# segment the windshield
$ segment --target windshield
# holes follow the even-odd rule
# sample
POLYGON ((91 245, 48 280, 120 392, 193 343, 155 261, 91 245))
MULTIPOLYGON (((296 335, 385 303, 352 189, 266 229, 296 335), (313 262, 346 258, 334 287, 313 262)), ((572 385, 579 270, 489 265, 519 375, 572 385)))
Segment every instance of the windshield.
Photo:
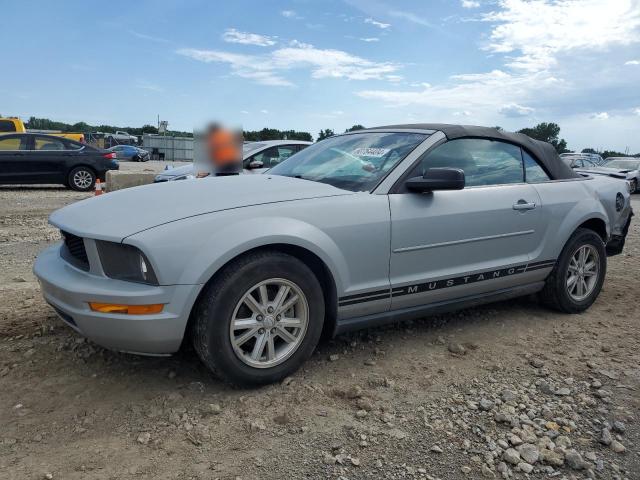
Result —
POLYGON ((369 132, 332 137, 313 144, 269 170, 269 174, 293 177, 330 184, 338 188, 354 191, 370 191, 378 182, 419 144, 427 138, 428 134, 410 133, 389 133, 369 132))
POLYGON ((624 169, 637 169, 640 165, 640 160, 615 159, 617 160, 611 160, 606 162, 605 167, 624 169))

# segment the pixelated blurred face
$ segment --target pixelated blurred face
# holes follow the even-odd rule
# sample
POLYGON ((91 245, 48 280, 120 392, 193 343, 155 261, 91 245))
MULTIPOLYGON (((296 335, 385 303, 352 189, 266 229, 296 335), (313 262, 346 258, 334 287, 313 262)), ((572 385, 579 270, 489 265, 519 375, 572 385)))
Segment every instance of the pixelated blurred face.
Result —
POLYGON ((214 166, 219 167, 228 166, 234 164, 241 164, 242 160, 242 154, 241 143, 237 134, 230 130, 223 128, 218 128, 209 132, 206 139, 206 145, 208 156, 214 166))

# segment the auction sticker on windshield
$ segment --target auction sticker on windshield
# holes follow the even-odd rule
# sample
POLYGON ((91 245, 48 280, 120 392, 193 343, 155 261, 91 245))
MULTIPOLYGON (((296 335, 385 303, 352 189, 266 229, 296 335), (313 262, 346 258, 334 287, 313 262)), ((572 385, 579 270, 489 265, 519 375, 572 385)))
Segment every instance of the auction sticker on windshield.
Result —
POLYGON ((368 157, 382 157, 390 151, 390 149, 380 148, 374 148, 371 147, 367 148, 358 148, 352 151, 353 155, 361 157, 365 156, 368 157))

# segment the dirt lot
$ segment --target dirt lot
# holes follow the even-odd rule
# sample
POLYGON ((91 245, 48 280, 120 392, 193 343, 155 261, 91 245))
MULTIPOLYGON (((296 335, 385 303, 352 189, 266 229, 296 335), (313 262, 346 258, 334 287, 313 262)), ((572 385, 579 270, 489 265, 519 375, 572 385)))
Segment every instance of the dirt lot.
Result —
MULTIPOLYGON (((50 211, 88 196, 56 188, 0 188, 0 479, 100 479, 143 478, 166 479, 391 478, 424 479, 531 478, 640 478, 640 337, 637 305, 640 298, 640 227, 636 216, 624 254, 610 259, 607 281, 597 302, 586 314, 571 316, 550 312, 527 299, 361 332, 322 343, 305 368, 283 383, 256 390, 233 390, 210 376, 190 350, 169 358, 138 357, 106 351, 84 340, 60 322, 42 300, 30 267, 38 251, 59 237, 46 221, 50 211)), ((635 196, 635 210, 640 212, 640 196, 635 196)))

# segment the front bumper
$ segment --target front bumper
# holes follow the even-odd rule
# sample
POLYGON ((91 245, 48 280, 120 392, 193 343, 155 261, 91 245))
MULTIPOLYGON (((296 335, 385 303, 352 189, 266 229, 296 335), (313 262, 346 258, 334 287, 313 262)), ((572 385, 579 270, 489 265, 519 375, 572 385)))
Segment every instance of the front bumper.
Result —
POLYGON ((62 320, 78 332, 100 345, 113 350, 144 354, 169 354, 178 350, 182 341, 191 308, 200 289, 199 285, 152 286, 116 280, 75 268, 60 256, 60 243, 41 252, 34 265, 34 273, 39 281, 44 298, 56 311, 62 320), (105 314, 91 311, 87 302, 95 302, 137 305, 162 303, 166 306, 160 314, 143 315, 105 314))

